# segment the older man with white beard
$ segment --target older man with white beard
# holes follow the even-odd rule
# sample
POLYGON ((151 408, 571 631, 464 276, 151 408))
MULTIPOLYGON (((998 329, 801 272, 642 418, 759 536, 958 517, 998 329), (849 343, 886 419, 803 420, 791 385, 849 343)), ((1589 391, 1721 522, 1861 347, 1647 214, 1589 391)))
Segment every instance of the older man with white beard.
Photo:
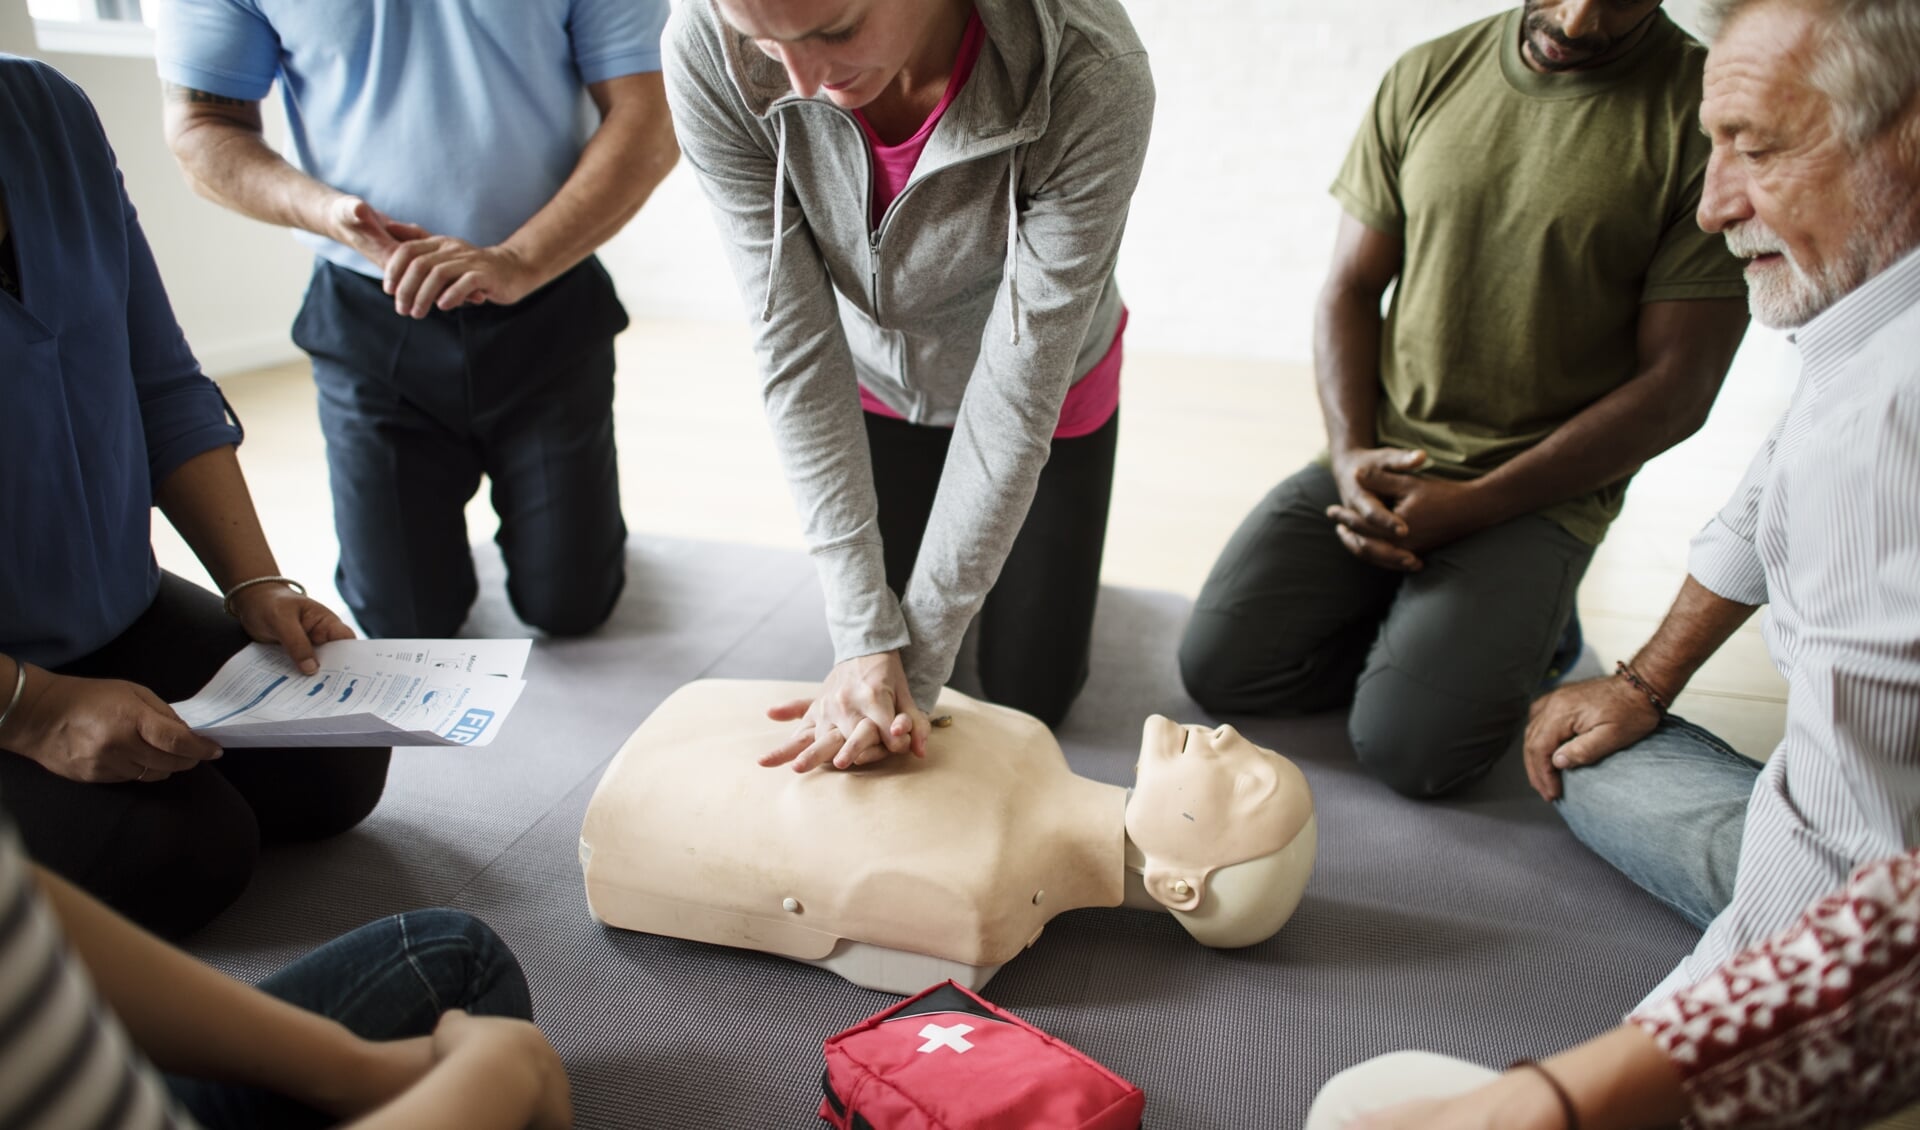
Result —
POLYGON ((1614 677, 1566 687, 1536 702, 1524 745, 1530 778, 1585 843, 1707 932, 1663 988, 1692 983, 1744 946, 1781 928, 1861 863, 1901 852, 1920 841, 1920 5, 1916 0, 1725 0, 1709 6, 1725 30, 1709 56, 1701 118, 1714 146, 1698 220, 1747 262, 1751 311, 1764 325, 1794 330, 1803 370, 1788 411, 1770 434, 1729 503, 1694 540, 1684 587, 1659 630, 1614 677), (1712 735, 1666 711, 1694 672, 1764 603, 1769 654, 1788 682, 1786 735, 1764 767, 1739 756, 1712 735))
POLYGON ((1504 1076, 1415 1052, 1372 1062, 1329 1082, 1307 1125, 1390 1128, 1661 1126, 1684 1116, 1699 1126, 1856 1126, 1920 1096, 1920 726, 1920 0, 1707 0, 1709 22, 1719 31, 1706 63, 1702 126, 1714 143, 1698 220, 1746 261, 1752 312, 1765 325, 1794 330, 1804 369, 1791 403, 1728 504, 1694 539, 1687 581, 1659 630, 1613 677, 1566 687, 1536 701, 1525 742, 1529 777, 1586 844, 1706 931, 1698 946, 1620 1029, 1538 1065, 1525 1060, 1504 1076), (1667 710, 1693 673, 1763 603, 1769 652, 1789 682, 1786 735, 1763 767, 1667 710), (1353 1119, 1391 1095, 1444 1095, 1353 1119))

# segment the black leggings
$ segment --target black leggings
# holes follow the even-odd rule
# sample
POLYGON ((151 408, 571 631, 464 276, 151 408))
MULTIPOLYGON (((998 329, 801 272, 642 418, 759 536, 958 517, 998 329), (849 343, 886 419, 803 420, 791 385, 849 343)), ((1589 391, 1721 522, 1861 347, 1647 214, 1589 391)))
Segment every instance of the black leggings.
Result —
MULTIPOLYGON (((206 923, 240 896, 254 868, 262 842, 325 838, 351 828, 371 812, 385 788, 389 749, 227 749, 221 759, 152 783, 84 784, 53 774, 24 757, 0 751, 0 799, 14 815, 32 858, 162 937, 178 938, 206 923)), ((197 692, 229 658, 250 641, 241 626, 222 611, 220 597, 165 572, 155 601, 126 631, 96 652, 56 669, 62 675, 123 679, 145 686, 166 702, 180 701, 197 692)))
MULTIPOLYGON (((1113 478, 1118 422, 1118 413, 1088 436, 1054 440, 1029 510, 1003 568, 978 617, 977 654, 981 689, 989 700, 1027 712, 1051 727, 1058 726, 1087 680, 1092 629, 1113 478)), ((876 486, 888 584, 897 595, 904 592, 926 528, 952 436, 950 428, 921 426, 868 412, 866 427, 876 486)))

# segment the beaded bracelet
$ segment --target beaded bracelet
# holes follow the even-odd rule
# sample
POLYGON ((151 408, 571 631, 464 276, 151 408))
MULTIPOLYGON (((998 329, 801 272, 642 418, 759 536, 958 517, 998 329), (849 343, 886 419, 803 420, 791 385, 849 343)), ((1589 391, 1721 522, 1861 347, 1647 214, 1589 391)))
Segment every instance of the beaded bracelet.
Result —
POLYGON ((307 595, 307 591, 303 585, 289 577, 278 575, 268 575, 253 578, 237 583, 227 590, 223 597, 223 610, 230 616, 235 616, 233 600, 236 595, 251 587, 268 583, 278 583, 287 585, 301 596, 307 595))
POLYGON ((1515 1061, 1507 1067, 1509 1071, 1524 1068, 1535 1073, 1549 1085, 1559 1102, 1565 1119, 1566 1130, 1579 1130, 1580 1124, 1576 1108, 1569 1094, 1562 1085, 1543 1065, 1532 1059, 1522 1059, 1515 1061))
POLYGON ((1616 674, 1642 693, 1663 717, 1667 714, 1669 707, 1665 699, 1626 661, 1616 661, 1616 674))

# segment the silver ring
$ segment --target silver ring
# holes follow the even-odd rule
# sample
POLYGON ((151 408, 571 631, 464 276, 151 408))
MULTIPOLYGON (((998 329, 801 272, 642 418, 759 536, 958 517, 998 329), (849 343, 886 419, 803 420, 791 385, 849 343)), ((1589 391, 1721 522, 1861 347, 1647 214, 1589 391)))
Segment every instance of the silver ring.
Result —
POLYGON ((150 768, 143 765, 135 781, 143 782, 146 781, 146 776, 149 769, 150 768))

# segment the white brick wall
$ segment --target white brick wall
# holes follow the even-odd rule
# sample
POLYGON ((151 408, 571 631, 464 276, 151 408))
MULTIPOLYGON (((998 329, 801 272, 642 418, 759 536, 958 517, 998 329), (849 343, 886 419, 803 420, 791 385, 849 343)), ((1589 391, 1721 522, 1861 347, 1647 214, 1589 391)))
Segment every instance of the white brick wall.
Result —
MULTIPOLYGON (((1132 211, 1120 279, 1133 312, 1128 341, 1146 349, 1303 361, 1310 353, 1311 303, 1326 267, 1339 210, 1325 192, 1383 72, 1399 54, 1417 43, 1510 5, 1495 0, 1125 0, 1153 60, 1159 98, 1152 149, 1132 211)), ((731 319, 743 316, 703 202, 689 173, 679 168, 638 218, 604 253, 636 315, 731 319)), ((1697 3, 1681 0, 1667 7, 1685 24, 1697 3)))

